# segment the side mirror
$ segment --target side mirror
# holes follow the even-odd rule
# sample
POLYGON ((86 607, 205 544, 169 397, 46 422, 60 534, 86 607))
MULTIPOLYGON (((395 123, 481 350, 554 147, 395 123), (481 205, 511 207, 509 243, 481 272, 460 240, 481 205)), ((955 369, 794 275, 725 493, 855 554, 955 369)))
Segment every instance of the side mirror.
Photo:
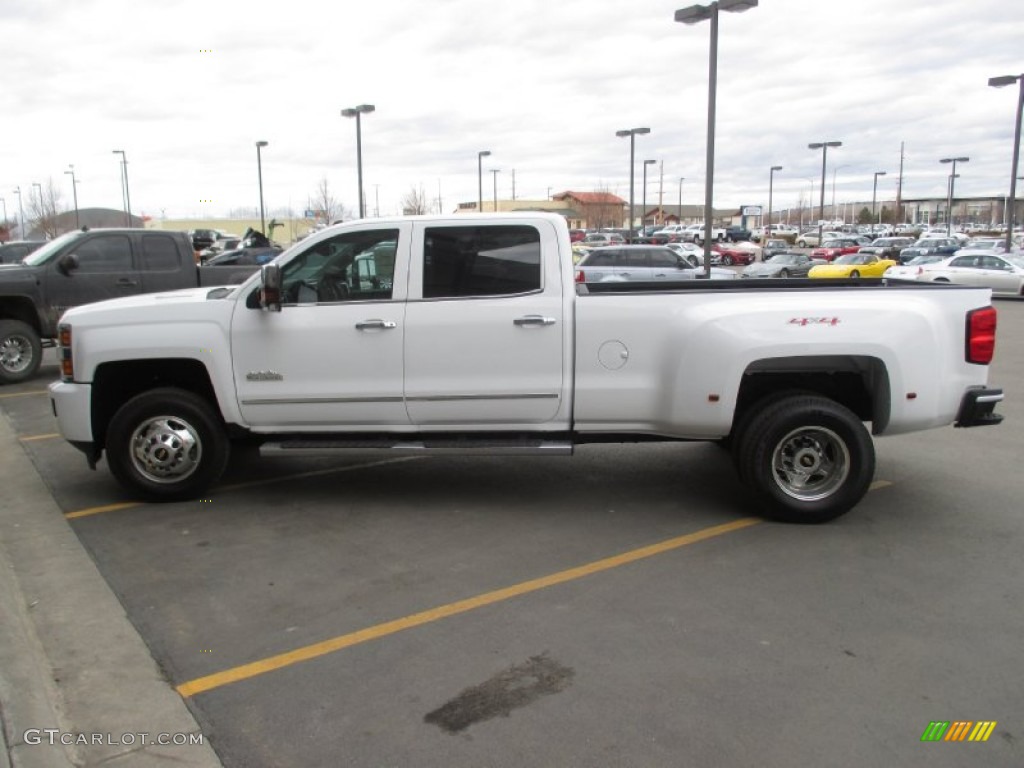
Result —
POLYGON ((76 254, 70 253, 61 257, 57 263, 57 268, 60 273, 68 277, 72 271, 78 269, 79 265, 79 260, 76 254))
POLYGON ((279 264, 267 264, 261 267, 261 277, 260 304, 263 309, 273 312, 281 312, 282 273, 279 264))

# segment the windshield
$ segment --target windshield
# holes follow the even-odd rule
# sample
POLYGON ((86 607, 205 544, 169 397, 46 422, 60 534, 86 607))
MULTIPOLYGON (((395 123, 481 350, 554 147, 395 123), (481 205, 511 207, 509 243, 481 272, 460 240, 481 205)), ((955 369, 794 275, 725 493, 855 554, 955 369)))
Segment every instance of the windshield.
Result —
POLYGON ((937 254, 932 254, 930 255, 921 255, 914 258, 908 262, 908 266, 917 266, 942 261, 944 257, 937 254))
POLYGON ((773 264, 783 264, 787 265, 795 263, 797 257, 792 254, 777 254, 768 259, 766 263, 773 264))
POLYGON ((65 234, 58 237, 44 245, 23 259, 22 263, 31 266, 39 266, 45 263, 80 233, 76 230, 65 234))
POLYGON ((866 254, 853 253, 855 254, 847 254, 839 257, 833 262, 834 264, 853 265, 865 264, 868 263, 869 256, 866 254))

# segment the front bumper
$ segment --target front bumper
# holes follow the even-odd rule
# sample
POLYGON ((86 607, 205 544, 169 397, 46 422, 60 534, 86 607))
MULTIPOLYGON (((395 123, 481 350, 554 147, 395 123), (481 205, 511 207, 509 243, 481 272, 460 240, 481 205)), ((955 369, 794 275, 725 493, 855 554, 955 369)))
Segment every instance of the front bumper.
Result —
POLYGON ((973 427, 999 424, 1002 420, 1003 416, 994 412, 995 405, 1003 400, 1003 391, 999 389, 978 387, 967 391, 963 398, 954 426, 959 427, 973 427))
POLYGON ((58 423, 58 429, 65 439, 73 443, 90 443, 94 440, 91 427, 91 385, 72 382, 57 381, 50 384, 48 389, 52 408, 58 423))

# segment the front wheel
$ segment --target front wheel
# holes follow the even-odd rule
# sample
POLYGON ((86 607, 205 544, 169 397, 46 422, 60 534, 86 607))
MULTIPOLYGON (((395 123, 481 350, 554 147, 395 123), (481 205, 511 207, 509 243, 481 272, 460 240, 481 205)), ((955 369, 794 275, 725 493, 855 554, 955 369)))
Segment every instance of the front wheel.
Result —
POLYGON ((219 416, 204 399, 189 391, 173 388, 161 388, 145 392, 131 399, 116 412, 109 425, 106 442, 107 460, 112 473, 121 484, 151 501, 173 501, 193 498, 214 483, 223 473, 229 457, 229 442, 219 416))
POLYGON ((19 320, 2 320, 0 324, 0 384, 11 384, 23 381, 33 376, 41 366, 42 348, 39 336, 31 326, 19 320))
POLYGON ((805 248, 808 246, 807 245, 806 241, 802 240, 801 240, 796 243, 800 247, 805 248))
POLYGON ((787 269, 782 269, 779 274, 780 279, 781 278, 787 278, 791 275, 787 269))
POLYGON ((784 522, 801 523, 822 523, 839 517, 858 503, 868 491, 874 473, 875 463, 874 447, 868 431, 853 412, 832 400, 815 395, 791 395, 771 403, 757 414, 739 436, 736 458, 741 480, 752 491, 766 517, 784 522))
POLYGON ((721 259, 721 263, 725 266, 730 266, 734 263, 732 257, 728 255, 724 255, 721 259))

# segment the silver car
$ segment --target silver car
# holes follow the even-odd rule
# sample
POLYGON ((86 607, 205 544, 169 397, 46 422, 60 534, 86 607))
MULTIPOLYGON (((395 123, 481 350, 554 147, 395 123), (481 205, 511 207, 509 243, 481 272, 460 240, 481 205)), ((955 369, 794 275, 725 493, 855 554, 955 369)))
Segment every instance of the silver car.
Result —
MULTIPOLYGON (((586 283, 640 281, 651 282, 668 282, 694 279, 703 269, 695 261, 666 247, 641 245, 596 248, 576 264, 576 282, 586 283)), ((735 279, 737 274, 729 269, 711 268, 712 279, 735 279)))

